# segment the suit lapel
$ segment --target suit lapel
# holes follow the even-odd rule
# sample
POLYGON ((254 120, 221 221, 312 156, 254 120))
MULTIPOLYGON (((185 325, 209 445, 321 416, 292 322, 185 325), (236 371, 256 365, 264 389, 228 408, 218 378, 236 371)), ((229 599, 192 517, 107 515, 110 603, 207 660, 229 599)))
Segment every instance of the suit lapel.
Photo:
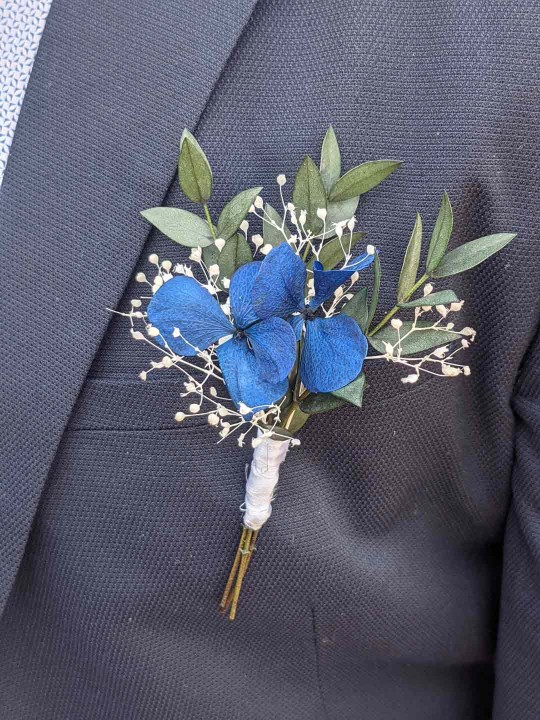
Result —
POLYGON ((184 126, 193 128, 255 4, 255 0, 237 0, 224 6, 217 0, 201 3, 196 0, 136 0, 129 3, 112 0, 90 3, 80 0, 54 0, 24 101, 0 197, 0 227, 4 264, 4 339, 8 338, 1 392, 3 415, 0 508, 0 609, 12 584, 47 473, 81 384, 102 337, 109 318, 104 309, 117 304, 146 239, 147 225, 138 216, 139 209, 160 204, 175 173, 177 142, 184 126))

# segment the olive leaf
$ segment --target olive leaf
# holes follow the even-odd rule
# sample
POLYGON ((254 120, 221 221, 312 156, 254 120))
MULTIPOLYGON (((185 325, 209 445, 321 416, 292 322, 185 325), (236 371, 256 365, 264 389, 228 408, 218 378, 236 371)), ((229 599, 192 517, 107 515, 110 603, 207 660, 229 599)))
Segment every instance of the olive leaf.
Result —
POLYGON ((397 297, 398 303, 403 302, 415 284, 419 265, 422 240, 422 220, 420 214, 417 213, 414 227, 405 254, 397 288, 397 297))
POLYGON ((182 209, 170 207, 156 207, 141 211, 141 215, 165 235, 177 243, 189 247, 199 247, 203 248, 212 244, 213 240, 207 223, 197 215, 182 209))
POLYGON ((225 245, 219 254, 218 263, 220 270, 220 280, 226 277, 230 279, 238 268, 252 261, 253 259, 252 252, 245 237, 242 233, 237 233, 226 241, 225 245))
POLYGON ((214 243, 213 243, 203 248, 202 253, 202 257, 203 261, 207 268, 218 263, 220 252, 214 243))
MULTIPOLYGON (((399 331, 399 335, 402 339, 401 346, 403 356, 415 355, 431 348, 446 344, 462 337, 459 333, 450 331, 443 329, 433 328, 433 322, 427 321, 417 321, 416 326, 417 330, 408 335, 413 325, 413 321, 404 321, 399 331)), ((368 339, 373 348, 382 353, 386 352, 385 344, 388 343, 394 346, 398 341, 398 331, 388 324, 368 339)))
MULTIPOLYGON (((341 238, 335 237, 328 241, 322 248, 319 254, 319 260, 322 264, 325 270, 329 270, 334 268, 345 258, 345 254, 351 253, 354 247, 365 238, 366 233, 362 232, 354 232, 352 233, 345 233, 341 238)), ((312 269, 315 258, 312 258, 308 264, 308 268, 312 269)))
POLYGON ((212 172, 207 157, 195 138, 186 128, 183 132, 180 143, 180 151, 178 161, 178 177, 180 186, 185 195, 192 201, 202 204, 206 203, 211 195, 213 182, 212 177, 212 172))
POLYGON ((363 332, 365 332, 367 328, 369 313, 367 299, 367 288, 363 287, 342 307, 341 312, 353 318, 359 325, 363 332))
POLYGON ((323 228, 323 220, 317 216, 317 208, 322 208, 326 209, 326 194, 319 170, 313 160, 307 155, 303 161, 296 175, 293 193, 293 201, 298 216, 301 210, 305 210, 307 214, 305 228, 316 234, 323 228))
POLYGON ((362 408, 362 402, 365 385, 365 376, 362 372, 356 379, 346 386, 331 393, 334 397, 345 400, 349 403, 362 408))
POLYGON ((378 253, 376 253, 373 265, 374 269, 374 273, 373 288, 370 301, 368 319, 366 327, 368 330, 374 318, 378 303, 382 272, 381 271, 381 265, 378 253))
POLYGON ((499 233, 479 238, 466 243, 447 253, 430 275, 435 278, 440 278, 449 276, 463 272, 472 268, 479 264, 503 248, 516 237, 516 233, 499 233))
POLYGON ((338 223, 350 220, 354 216, 358 206, 359 200, 358 196, 347 200, 336 202, 327 201, 326 232, 325 236, 329 237, 334 234, 335 234, 334 225, 338 223))
POLYGON ((245 190, 239 193, 228 202, 223 208, 219 216, 216 233, 218 237, 226 240, 235 234, 246 216, 256 197, 260 194, 262 187, 260 186, 245 190))
POLYGON ((279 229, 282 225, 283 218, 279 214, 269 203, 265 203, 265 213, 279 227, 275 227, 268 221, 263 219, 263 234, 264 244, 269 244, 274 247, 282 243, 285 239, 290 237, 290 232, 286 225, 283 226, 283 232, 279 229))
POLYGON ((458 298, 452 290, 443 290, 406 302, 399 303, 400 307, 405 308, 409 308, 429 306, 446 305, 454 302, 458 302, 458 298))
POLYGON ((330 393, 318 393, 316 394, 311 394, 300 403, 301 410, 308 415, 321 413, 336 409, 347 404, 345 400, 337 397, 330 393))
POLYGON ((356 197, 365 193, 377 186, 387 177, 401 166, 402 162, 393 160, 382 160, 378 161, 369 161, 353 168, 343 175, 335 184, 328 196, 330 202, 347 200, 356 197))
POLYGON ((439 265, 445 253, 452 233, 453 223, 453 216, 451 204, 447 193, 445 192, 443 196, 441 204, 432 235, 428 251, 426 266, 428 274, 432 274, 433 270, 439 265))
POLYGON ((341 157, 338 142, 332 126, 330 126, 325 135, 322 145, 320 163, 320 173, 326 192, 329 192, 339 178, 341 173, 341 157))

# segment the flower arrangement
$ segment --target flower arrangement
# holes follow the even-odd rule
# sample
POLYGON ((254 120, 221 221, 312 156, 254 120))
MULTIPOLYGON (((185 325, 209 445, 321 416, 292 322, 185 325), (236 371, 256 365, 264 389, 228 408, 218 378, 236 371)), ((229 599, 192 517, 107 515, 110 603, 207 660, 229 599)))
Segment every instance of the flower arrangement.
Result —
POLYGON ((269 517, 280 468, 290 447, 301 444, 297 434, 313 414, 332 411, 348 405, 362 407, 368 363, 389 362, 404 367, 403 383, 416 383, 423 373, 449 378, 470 374, 470 368, 456 357, 476 339, 471 327, 457 327, 454 318, 464 305, 451 289, 435 289, 433 283, 474 267, 508 244, 516 235, 504 232, 474 240, 448 251, 453 221, 450 200, 445 193, 428 247, 425 270, 419 274, 422 240, 422 220, 418 213, 405 253, 396 293, 396 304, 376 323, 381 277, 380 249, 364 244, 364 233, 357 231, 355 213, 360 196, 377 186, 402 165, 396 160, 367 161, 342 174, 339 144, 331 127, 323 140, 319 167, 310 157, 305 157, 295 177, 291 200, 285 199, 286 176, 276 176, 282 208, 279 212, 261 197, 261 186, 242 191, 225 205, 215 223, 208 208, 213 182, 211 167, 196 139, 185 129, 180 144, 178 180, 186 197, 201 206, 201 216, 173 206, 144 210, 141 215, 172 240, 191 249, 188 265, 150 256, 152 274, 138 273, 136 280, 149 287, 152 295, 133 299, 128 313, 133 339, 149 343, 160 355, 139 377, 145 381, 150 373, 163 369, 179 371, 183 381, 181 397, 189 399, 175 417, 180 423, 188 416, 203 416, 219 433, 220 441, 235 437, 240 448, 250 441, 254 453, 247 478, 241 537, 219 607, 232 620, 236 616, 240 592, 261 528, 269 517), (259 232, 251 233, 253 223, 259 232))

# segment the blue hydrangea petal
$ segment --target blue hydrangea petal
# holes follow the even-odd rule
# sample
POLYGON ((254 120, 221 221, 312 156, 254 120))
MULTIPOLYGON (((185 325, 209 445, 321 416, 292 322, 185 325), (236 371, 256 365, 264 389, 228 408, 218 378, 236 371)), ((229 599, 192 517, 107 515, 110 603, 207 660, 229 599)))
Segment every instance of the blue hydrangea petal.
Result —
POLYGON ((262 379, 260 373, 260 366, 254 353, 249 349, 246 339, 233 338, 218 347, 216 352, 229 395, 238 409, 242 402, 256 411, 263 409, 277 401, 288 391, 288 379, 274 383, 262 379))
POLYGON ((259 322, 248 329, 246 333, 259 366, 260 375, 265 381, 276 382, 284 380, 289 374, 293 367, 296 360, 296 339, 294 331, 290 324, 286 320, 274 317, 259 322))
POLYGON ((304 326, 304 319, 302 315, 293 315, 288 318, 288 321, 292 327, 297 341, 301 339, 302 335, 302 331, 304 326))
POLYGON ((220 307, 218 302, 195 279, 185 276, 176 276, 163 284, 150 301, 147 310, 148 319, 153 326, 157 327, 170 348, 179 355, 191 356, 198 354, 196 348, 205 349, 222 337, 232 333, 234 328, 220 307), (185 341, 180 337, 173 337, 174 328, 179 329, 185 341))
POLYGON ((316 260, 313 266, 313 271, 315 295, 310 302, 310 307, 315 309, 332 296, 335 290, 346 282, 354 273, 366 268, 374 261, 375 254, 363 253, 349 263, 346 268, 325 271, 322 264, 316 260))
POLYGON ((282 243, 271 250, 262 263, 259 273, 253 285, 253 306, 258 316, 263 319, 271 317, 284 317, 304 308, 304 292, 307 272, 305 264, 287 243, 282 243))
POLYGON ((253 284, 263 262, 255 261, 242 266, 233 274, 229 289, 229 293, 231 310, 235 323, 238 328, 245 328, 259 319, 253 307, 252 297, 253 284))
POLYGON ((342 314, 329 318, 316 318, 306 322, 306 331, 300 366, 300 373, 303 384, 309 391, 318 393, 334 391, 347 385, 360 374, 368 348, 367 339, 356 322, 351 317, 342 314))

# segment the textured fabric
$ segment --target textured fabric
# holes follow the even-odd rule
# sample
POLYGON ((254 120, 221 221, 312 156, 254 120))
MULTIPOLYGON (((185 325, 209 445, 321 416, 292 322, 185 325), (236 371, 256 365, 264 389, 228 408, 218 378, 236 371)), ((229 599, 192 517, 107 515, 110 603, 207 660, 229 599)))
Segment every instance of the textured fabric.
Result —
POLYGON ((0 9, 0 187, 2 181, 21 106, 50 6, 52 0, 4 0, 0 9))
POLYGON ((408 1, 274 0, 258 3, 117 2, 93 4, 55 0, 24 104, 0 203, 10 293, 5 296, 10 342, 2 373, 6 425, 0 436, 5 463, 0 505, 1 588, 9 597, 0 628, 0 715, 11 720, 177 720, 410 720, 536 719, 540 705, 538 629, 537 373, 537 349, 528 350, 538 328, 540 267, 537 244, 539 163, 537 119, 540 23, 537 2, 408 1), (187 254, 155 232, 143 248, 145 228, 136 211, 161 203, 186 206, 173 183, 178 138, 185 123, 195 131, 216 172, 212 212, 235 192, 262 182, 271 204, 278 171, 291 177, 306 151, 315 156, 330 121, 341 140, 345 168, 361 160, 398 156, 407 165, 359 204, 359 227, 380 250, 383 267, 382 308, 391 306, 404 249, 418 208, 430 228, 444 188, 455 204, 455 243, 503 229, 520 233, 510 248, 451 284, 465 301, 464 317, 480 334, 470 352, 471 378, 426 380, 406 390, 391 366, 367 367, 366 408, 311 419, 284 463, 273 514, 263 531, 247 578, 238 617, 230 626, 215 609, 238 538, 245 465, 250 455, 194 420, 174 426, 181 388, 166 374, 135 380, 152 356, 143 343, 133 343, 122 318, 111 318, 101 308, 127 305, 138 289, 133 272, 146 269, 149 252, 184 261, 187 254), (35 520, 16 579, 12 582, 32 516, 35 520), (28 308, 28 286, 40 306, 28 308), (63 426, 84 380, 65 432, 63 426))

